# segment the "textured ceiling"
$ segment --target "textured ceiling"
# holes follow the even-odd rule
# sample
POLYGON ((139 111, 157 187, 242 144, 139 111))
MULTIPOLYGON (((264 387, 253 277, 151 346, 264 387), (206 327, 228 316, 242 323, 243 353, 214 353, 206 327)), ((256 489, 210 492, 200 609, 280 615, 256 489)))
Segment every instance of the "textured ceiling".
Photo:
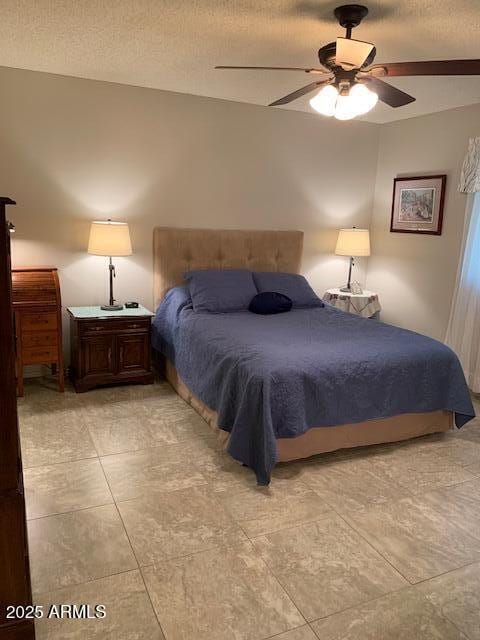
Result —
MULTIPOLYGON (((319 47, 345 33, 333 19, 332 9, 341 2, 320 0, 0 0, 0 65, 149 87, 263 105, 311 81, 312 77, 299 72, 214 71, 214 64, 312 66, 317 64, 316 52, 319 47)), ((377 47, 377 62, 479 57, 480 0, 365 0, 371 13, 354 34, 360 39, 375 43, 377 47)), ((466 78, 427 78, 397 79, 391 83, 417 96, 417 102, 397 110, 380 104, 365 119, 375 122, 385 122, 480 102, 480 77, 466 78)), ((309 111, 308 99, 296 101, 288 108, 309 111)))

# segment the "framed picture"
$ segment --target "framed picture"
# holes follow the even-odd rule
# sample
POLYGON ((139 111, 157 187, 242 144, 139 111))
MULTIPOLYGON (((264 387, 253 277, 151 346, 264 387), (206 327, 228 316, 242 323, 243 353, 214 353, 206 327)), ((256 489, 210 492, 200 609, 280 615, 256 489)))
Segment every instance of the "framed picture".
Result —
POLYGON ((442 229, 444 200, 445 196, 446 174, 442 175, 394 178, 394 183, 390 231, 393 232, 441 235, 442 229))

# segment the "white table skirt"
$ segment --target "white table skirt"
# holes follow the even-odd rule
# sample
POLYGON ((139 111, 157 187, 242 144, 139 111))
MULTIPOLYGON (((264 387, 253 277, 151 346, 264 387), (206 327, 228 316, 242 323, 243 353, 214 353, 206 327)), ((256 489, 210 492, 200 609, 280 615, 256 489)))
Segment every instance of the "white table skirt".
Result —
POLYGON ((322 299, 333 306, 342 310, 348 312, 364 317, 369 318, 381 310, 381 306, 379 302, 377 294, 368 290, 364 290, 362 294, 355 294, 347 292, 343 292, 338 288, 327 289, 322 299))

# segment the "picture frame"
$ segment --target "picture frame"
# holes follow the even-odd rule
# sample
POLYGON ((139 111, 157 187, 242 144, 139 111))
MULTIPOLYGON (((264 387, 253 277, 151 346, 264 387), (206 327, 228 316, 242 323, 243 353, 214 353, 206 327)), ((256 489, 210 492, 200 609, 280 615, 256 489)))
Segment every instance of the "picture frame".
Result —
POLYGON ((398 177, 394 179, 390 231, 398 233, 413 233, 427 235, 441 235, 442 231, 446 181, 446 174, 438 175, 406 177, 398 177))

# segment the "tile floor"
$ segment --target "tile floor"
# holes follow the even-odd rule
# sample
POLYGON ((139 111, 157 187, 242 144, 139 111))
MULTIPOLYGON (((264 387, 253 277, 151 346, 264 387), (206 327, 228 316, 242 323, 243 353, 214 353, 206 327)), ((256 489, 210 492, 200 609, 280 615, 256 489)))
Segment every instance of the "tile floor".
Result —
POLYGON ((103 389, 77 395, 70 389, 61 396, 47 379, 29 381, 19 405, 34 602, 47 607, 52 603, 105 604, 108 616, 100 620, 41 620, 36 623, 38 640, 104 639, 121 640, 368 640, 455 639, 480 640, 480 419, 455 433, 421 438, 404 444, 371 447, 278 466, 270 488, 257 488, 253 474, 220 451, 208 425, 164 383, 103 389))

